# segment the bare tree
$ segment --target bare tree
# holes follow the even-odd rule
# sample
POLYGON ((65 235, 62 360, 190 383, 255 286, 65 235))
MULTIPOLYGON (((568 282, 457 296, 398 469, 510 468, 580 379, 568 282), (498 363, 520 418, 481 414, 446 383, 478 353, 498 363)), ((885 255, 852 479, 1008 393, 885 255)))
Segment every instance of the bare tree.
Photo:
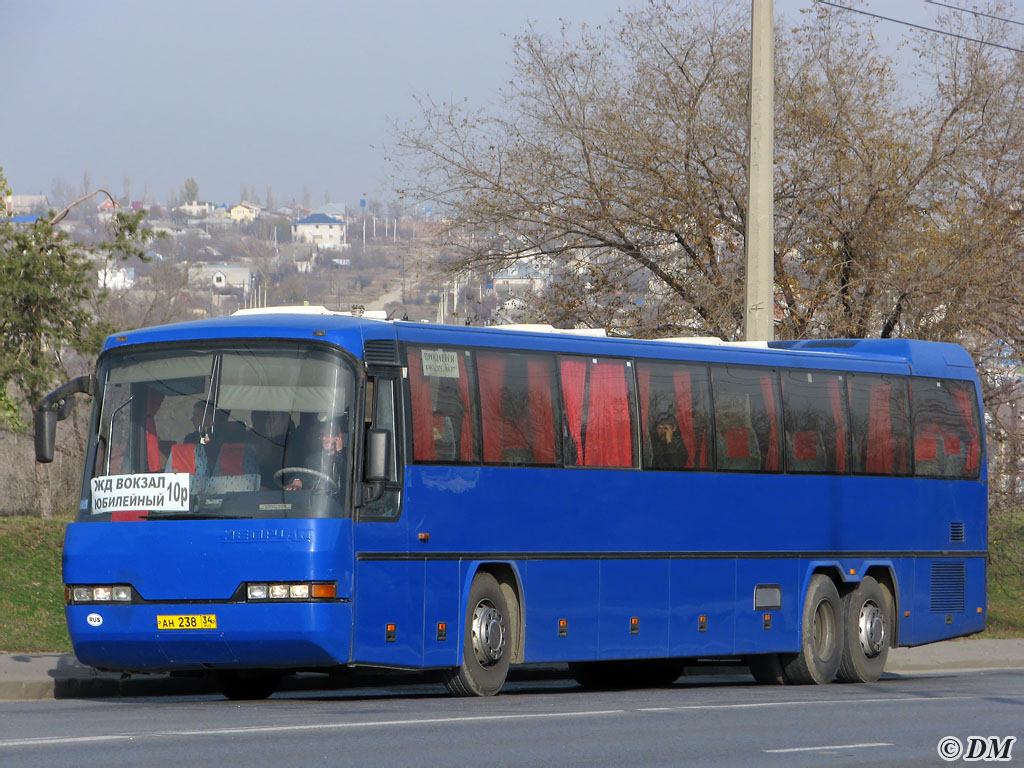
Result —
MULTIPOLYGON (((448 270, 494 269, 517 259, 548 255, 564 266, 536 309, 555 316, 602 291, 605 323, 638 335, 690 332, 736 338, 742 330, 742 259, 746 212, 746 117, 749 43, 746 10, 734 4, 708 3, 695 8, 655 2, 609 27, 554 41, 530 30, 516 39, 515 77, 502 95, 503 112, 487 113, 423 99, 423 119, 396 133, 401 173, 412 181, 405 195, 439 203, 456 223, 443 231, 442 244, 455 255, 448 270)), ((870 32, 847 14, 820 7, 797 30, 781 32, 777 43, 776 216, 775 263, 780 337, 899 335, 960 340, 980 352, 983 338, 1019 341, 1021 174, 1021 65, 997 50, 957 40, 927 47, 921 73, 933 83, 915 100, 900 98, 900 81, 870 32)), ((992 37, 1001 31, 986 27, 973 33, 992 37)))

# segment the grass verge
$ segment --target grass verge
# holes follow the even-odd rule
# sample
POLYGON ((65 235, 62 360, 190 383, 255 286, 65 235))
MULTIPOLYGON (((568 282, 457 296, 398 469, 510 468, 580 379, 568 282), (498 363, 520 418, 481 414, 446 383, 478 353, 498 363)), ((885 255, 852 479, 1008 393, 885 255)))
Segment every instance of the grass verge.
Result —
POLYGON ((70 521, 70 517, 45 520, 35 517, 0 517, 0 601, 0 651, 17 652, 66 652, 71 650, 64 614, 64 593, 61 574, 61 552, 66 524, 70 521))

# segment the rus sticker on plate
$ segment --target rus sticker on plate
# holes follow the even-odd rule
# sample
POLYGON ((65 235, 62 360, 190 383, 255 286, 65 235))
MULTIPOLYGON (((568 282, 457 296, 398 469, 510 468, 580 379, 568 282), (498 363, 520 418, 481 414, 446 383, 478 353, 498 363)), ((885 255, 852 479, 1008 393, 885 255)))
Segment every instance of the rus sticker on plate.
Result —
POLYGON ((185 512, 189 511, 189 473, 149 473, 145 474, 103 476, 92 478, 91 483, 93 514, 122 511, 145 510, 178 511, 185 512))

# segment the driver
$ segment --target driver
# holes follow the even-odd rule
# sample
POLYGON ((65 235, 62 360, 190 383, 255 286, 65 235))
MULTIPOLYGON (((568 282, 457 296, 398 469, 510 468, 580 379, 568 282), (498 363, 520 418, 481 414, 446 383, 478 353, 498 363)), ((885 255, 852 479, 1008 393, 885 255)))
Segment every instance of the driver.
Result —
POLYGON ((297 473, 289 479, 283 489, 287 490, 311 489, 327 484, 334 484, 336 488, 343 480, 345 471, 345 435, 347 431, 347 419, 345 415, 330 418, 321 423, 319 435, 320 447, 308 456, 301 465, 314 471, 309 473, 297 473), (330 478, 328 483, 317 476, 322 474, 330 478))

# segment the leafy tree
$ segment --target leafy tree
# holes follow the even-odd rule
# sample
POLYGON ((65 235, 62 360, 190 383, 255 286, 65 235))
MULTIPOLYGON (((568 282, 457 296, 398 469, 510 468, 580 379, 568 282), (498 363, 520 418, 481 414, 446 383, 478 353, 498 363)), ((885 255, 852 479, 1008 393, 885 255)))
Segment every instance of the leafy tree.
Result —
MULTIPOLYGON (((15 431, 22 431, 27 426, 23 416, 26 407, 30 409, 52 388, 63 369, 64 355, 70 350, 94 354, 109 329, 102 319, 90 311, 89 303, 97 294, 93 257, 104 256, 125 260, 135 257, 145 259, 143 245, 151 232, 141 226, 144 213, 114 213, 108 238, 91 246, 74 242, 55 226, 70 210, 70 206, 59 213, 22 227, 0 219, 0 329, 4 342, 0 356, 0 378, 5 383, 0 392, 0 423, 15 431)), ((0 168, 0 194, 6 194, 7 186, 0 168)))

